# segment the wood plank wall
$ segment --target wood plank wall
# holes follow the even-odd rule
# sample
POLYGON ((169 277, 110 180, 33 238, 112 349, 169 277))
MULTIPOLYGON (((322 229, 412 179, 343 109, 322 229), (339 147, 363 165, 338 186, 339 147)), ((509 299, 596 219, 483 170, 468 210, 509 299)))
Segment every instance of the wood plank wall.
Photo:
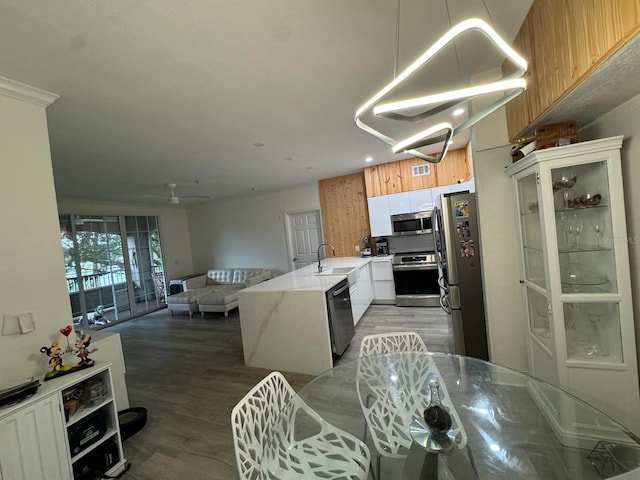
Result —
POLYGON ((364 172, 332 178, 319 181, 319 189, 324 237, 324 241, 333 245, 336 251, 336 256, 359 256, 354 247, 357 243, 363 248, 362 239, 365 235, 370 237, 370 230, 367 199, 365 189, 364 172))
POLYGON ((364 172, 366 187, 367 197, 372 197, 435 187, 442 185, 447 185, 470 180, 473 176, 471 148, 469 143, 466 149, 449 150, 443 161, 437 164, 429 164, 432 172, 428 175, 413 177, 412 169, 413 165, 424 165, 424 160, 413 158, 387 163, 366 168, 364 172))
MULTIPOLYGON (((640 2, 636 0, 535 0, 512 45, 529 63, 528 86, 525 92, 506 105, 506 109, 509 138, 513 141, 527 133, 528 128, 624 44, 640 31, 640 2)), ((504 62, 503 73, 513 71, 510 63, 504 62)))

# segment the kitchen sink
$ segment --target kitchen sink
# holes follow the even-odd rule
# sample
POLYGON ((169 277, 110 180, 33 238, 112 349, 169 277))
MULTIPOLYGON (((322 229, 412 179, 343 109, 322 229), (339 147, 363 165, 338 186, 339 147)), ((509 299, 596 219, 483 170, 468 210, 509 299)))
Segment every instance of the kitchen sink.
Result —
POLYGON ((340 275, 347 276, 348 282, 350 286, 354 285, 357 281, 358 277, 358 271, 357 267, 339 267, 327 268, 321 272, 317 272, 313 275, 323 276, 340 275))

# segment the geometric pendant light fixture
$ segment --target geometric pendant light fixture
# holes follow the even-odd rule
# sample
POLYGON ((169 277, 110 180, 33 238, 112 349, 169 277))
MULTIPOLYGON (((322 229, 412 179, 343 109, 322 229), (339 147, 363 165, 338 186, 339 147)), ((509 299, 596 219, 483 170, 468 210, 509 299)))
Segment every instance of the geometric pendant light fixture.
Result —
MULTIPOLYGON (((408 67, 361 106, 356 112, 354 119, 356 125, 363 130, 390 145, 394 153, 408 153, 429 162, 438 163, 444 158, 451 138, 484 118, 526 90, 526 80, 522 78, 528 67, 526 60, 517 53, 482 19, 472 18, 459 23, 454 26, 423 53, 408 67), (479 31, 485 35, 495 47, 514 67, 514 71, 498 81, 473 85, 468 87, 394 101, 385 102, 385 98, 415 73, 428 65, 434 56, 458 37, 469 31, 479 31), (433 116, 468 100, 497 92, 504 92, 503 96, 478 112, 456 125, 446 122, 434 123, 433 116), (377 117, 415 124, 419 122, 426 128, 411 134, 405 138, 397 140, 366 123, 362 117, 371 113, 377 117), (438 156, 427 155, 416 149, 444 141, 444 147, 438 156)), ((431 74, 437 75, 438 71, 431 74)))

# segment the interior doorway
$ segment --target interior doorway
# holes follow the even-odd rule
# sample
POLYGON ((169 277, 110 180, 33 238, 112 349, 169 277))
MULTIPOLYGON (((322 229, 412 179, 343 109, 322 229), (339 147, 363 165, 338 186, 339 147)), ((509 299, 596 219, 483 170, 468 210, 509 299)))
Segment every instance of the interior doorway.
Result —
POLYGON ((313 263, 317 262, 317 250, 323 239, 320 210, 313 210, 296 213, 285 213, 285 222, 287 237, 287 244, 289 256, 289 267, 291 271, 313 263))

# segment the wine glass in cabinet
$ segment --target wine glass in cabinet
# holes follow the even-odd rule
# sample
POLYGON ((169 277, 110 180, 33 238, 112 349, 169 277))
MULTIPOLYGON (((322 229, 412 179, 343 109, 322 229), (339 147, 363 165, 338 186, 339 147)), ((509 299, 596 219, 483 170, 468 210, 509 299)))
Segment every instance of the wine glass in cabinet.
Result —
POLYGON ((527 324, 529 370, 532 375, 558 385, 600 408, 623 423, 633 417, 633 425, 640 430, 640 409, 627 237, 620 152, 623 138, 619 136, 533 152, 507 168, 506 173, 512 177, 518 214, 516 219, 520 242, 523 295, 526 307, 524 313, 527 324))

